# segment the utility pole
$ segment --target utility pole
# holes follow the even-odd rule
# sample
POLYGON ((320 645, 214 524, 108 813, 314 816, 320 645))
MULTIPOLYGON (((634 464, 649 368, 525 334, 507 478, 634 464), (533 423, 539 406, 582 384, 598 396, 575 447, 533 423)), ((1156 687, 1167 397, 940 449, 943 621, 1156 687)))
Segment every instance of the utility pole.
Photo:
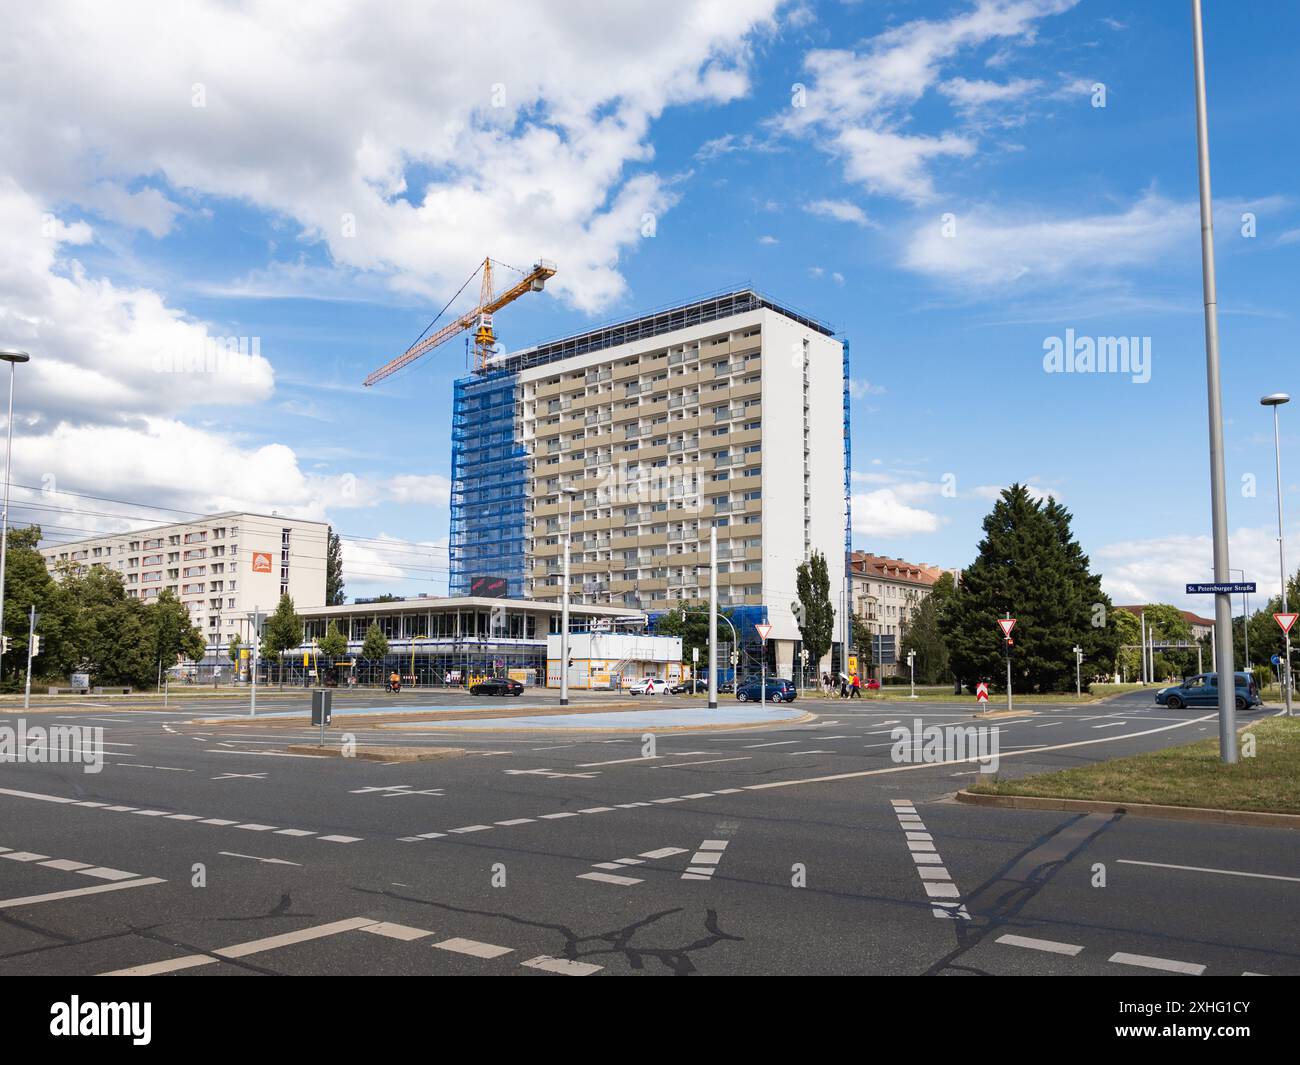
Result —
POLYGON ((1077 698, 1081 698, 1081 665, 1083 658, 1083 651, 1080 646, 1076 645, 1073 649, 1076 657, 1076 694, 1077 698))
POLYGON ((907 657, 909 666, 910 678, 910 699, 916 699, 915 688, 914 663, 915 653, 914 649, 909 649, 907 657))
MULTIPOLYGON (((1194 70, 1203 279, 1213 547, 1213 578, 1216 584, 1226 584, 1230 581, 1222 409, 1213 226, 1201 0, 1192 0, 1194 70)), ((1226 765, 1238 762, 1236 723, 1234 655, 1231 618, 1232 610, 1230 592, 1215 592, 1215 617, 1216 671, 1221 681, 1218 685, 1220 758, 1226 765)))

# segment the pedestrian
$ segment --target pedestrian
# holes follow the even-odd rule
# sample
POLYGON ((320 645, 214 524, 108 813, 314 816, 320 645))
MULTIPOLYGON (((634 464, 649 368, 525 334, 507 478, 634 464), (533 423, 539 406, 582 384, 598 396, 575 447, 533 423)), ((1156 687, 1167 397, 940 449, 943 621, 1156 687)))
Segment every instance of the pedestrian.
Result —
POLYGON ((861 684, 859 675, 855 673, 852 677, 851 684, 850 698, 860 698, 861 684))
POLYGON ((846 674, 840 673, 840 690, 839 694, 841 699, 849 698, 849 682, 846 674))

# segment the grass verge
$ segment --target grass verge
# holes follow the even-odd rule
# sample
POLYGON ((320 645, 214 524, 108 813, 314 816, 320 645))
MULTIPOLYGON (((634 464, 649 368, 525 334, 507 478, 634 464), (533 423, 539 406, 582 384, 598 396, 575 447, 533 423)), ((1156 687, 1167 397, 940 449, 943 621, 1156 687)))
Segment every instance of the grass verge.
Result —
POLYGON ((1234 767, 1219 763, 1217 738, 1061 771, 1014 779, 979 780, 968 789, 976 793, 1153 804, 1300 814, 1300 718, 1267 717, 1240 729, 1241 760, 1234 767), (1255 756, 1244 757, 1252 735, 1255 756))

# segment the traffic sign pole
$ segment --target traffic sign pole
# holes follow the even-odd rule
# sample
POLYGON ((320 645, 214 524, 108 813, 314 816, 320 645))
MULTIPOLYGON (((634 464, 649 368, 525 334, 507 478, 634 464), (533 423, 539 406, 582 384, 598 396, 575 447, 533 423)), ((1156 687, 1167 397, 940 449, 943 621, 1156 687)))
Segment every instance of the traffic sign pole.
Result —
POLYGON ((1006 659, 1007 697, 1007 709, 1010 713, 1013 707, 1012 686, 1011 653, 1012 640, 1010 635, 1016 623, 1016 619, 1011 617, 1008 610, 1003 619, 999 619, 998 624, 1003 634, 1006 659))
POLYGON ((766 643, 771 630, 771 624, 762 623, 755 626, 762 640, 760 675, 760 701, 761 709, 765 712, 765 675, 766 653, 766 643))
MULTIPOLYGON (((1281 681, 1286 712, 1287 717, 1293 716, 1290 658, 1290 644, 1289 633, 1299 614, 1282 612, 1274 614, 1274 618, 1283 631, 1285 651, 1281 669, 1281 681)), ((1286 592, 1284 584, 1282 593, 1284 612, 1286 607, 1286 592)))

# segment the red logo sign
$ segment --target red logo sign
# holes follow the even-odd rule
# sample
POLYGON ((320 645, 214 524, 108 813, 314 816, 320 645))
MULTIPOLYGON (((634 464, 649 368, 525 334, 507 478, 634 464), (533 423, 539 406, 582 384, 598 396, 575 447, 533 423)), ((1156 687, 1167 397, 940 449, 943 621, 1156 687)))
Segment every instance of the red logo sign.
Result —
POLYGON ((257 552, 253 552, 252 557, 252 572, 257 573, 265 573, 270 574, 272 571, 272 557, 270 553, 257 552))
POLYGON ((1276 613, 1273 615, 1275 620, 1281 628, 1284 634, 1288 634, 1292 626, 1300 615, 1295 613, 1276 613))
POLYGON ((1011 618, 1006 618, 1002 619, 998 619, 998 624, 1002 631, 1005 637, 1010 637, 1010 634, 1016 623, 1017 619, 1011 618))

